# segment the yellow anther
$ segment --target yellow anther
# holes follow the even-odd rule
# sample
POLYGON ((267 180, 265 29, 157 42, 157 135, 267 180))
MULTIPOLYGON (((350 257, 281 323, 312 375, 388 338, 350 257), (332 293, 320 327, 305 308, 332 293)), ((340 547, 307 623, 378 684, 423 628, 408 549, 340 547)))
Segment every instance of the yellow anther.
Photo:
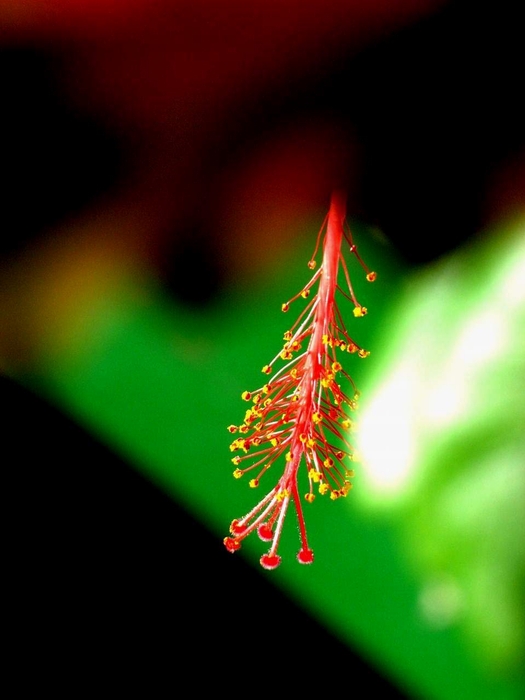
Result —
POLYGON ((301 297, 307 299, 310 294, 310 290, 306 289, 304 289, 301 293, 301 297))
POLYGON ((316 265, 316 261, 314 260, 310 260, 308 263, 308 268, 312 270, 315 269, 316 265))
POLYGON ((255 488, 258 487, 259 483, 259 480, 256 478, 249 480, 249 485, 251 488, 255 488))
POLYGON ((353 342, 349 342, 347 346, 347 352, 350 353, 354 353, 358 351, 358 347, 353 342))
POLYGON ((293 335, 291 331, 289 330, 287 330, 284 334, 283 338, 284 340, 289 341, 292 339, 293 335))
POLYGON ((328 457, 324 460, 324 462, 323 463, 325 467, 329 468, 333 467, 334 463, 332 459, 328 457))
POLYGON ((289 309, 289 303, 287 302, 282 304, 281 308, 283 312, 287 312, 289 309))
POLYGON ((341 426, 345 429, 350 429, 351 425, 352 427, 352 422, 348 419, 346 419, 341 422, 341 426))
POLYGON ((255 394, 252 399, 255 404, 259 403, 261 399, 261 394, 255 394))
POLYGON ((360 349, 358 353, 358 356, 361 358, 366 358, 370 355, 370 351, 364 350, 365 349, 360 349))
POLYGON ((338 362, 337 361, 332 363, 332 368, 333 372, 337 372, 341 371, 342 367, 342 365, 338 362))
POLYGON ((306 493, 304 497, 307 502, 311 503, 314 501, 315 497, 316 496, 312 493, 306 493))
POLYGON ((313 448, 315 445, 316 444, 314 439, 313 438, 309 438, 306 444, 308 448, 313 448))
POLYGON ((270 441, 271 445, 275 447, 280 444, 280 439, 277 437, 273 437, 270 441))
POLYGON ((355 317, 362 317, 366 315, 367 313, 367 307, 357 306, 353 309, 353 313, 355 317))
POLYGON ((291 378, 295 380, 297 379, 298 372, 296 368, 292 368, 294 369, 291 369, 290 374, 291 378))
POLYGON ((242 470, 238 469, 235 469, 233 473, 234 478, 238 479, 242 477, 243 474, 242 470))
POLYGON ((329 337, 327 334, 323 334, 322 339, 322 344, 325 345, 329 344, 329 337))
POLYGON ((229 425, 227 429, 230 433, 234 433, 237 432, 238 428, 238 426, 233 425, 229 425))
POLYGON ((340 493, 339 491, 335 491, 333 490, 330 494, 330 498, 331 500, 335 500, 340 497, 340 493))
POLYGON ((261 371, 265 374, 271 374, 272 370, 272 369, 271 365, 264 365, 261 371))
POLYGON ((366 277, 367 281, 372 282, 373 282, 376 280, 377 276, 376 272, 372 271, 366 275, 366 277))
POLYGON ((263 388, 263 392, 266 394, 268 394, 271 390, 271 384, 267 383, 263 388))
POLYGON ((301 433, 299 436, 300 441, 303 443, 305 443, 307 439, 307 434, 305 433, 301 433))
POLYGON ((315 483, 318 483, 320 479, 320 474, 316 469, 312 468, 308 471, 308 476, 310 480, 311 480, 315 483))
POLYGON ((252 396, 251 392, 248 391, 244 391, 241 396, 243 400, 248 401, 250 400, 252 396))
POLYGON ((285 498, 289 498, 290 494, 290 493, 287 489, 283 489, 285 490, 279 491, 276 495, 276 499, 277 501, 281 501, 285 499, 285 498))
POLYGON ((245 434, 249 431, 250 427, 248 425, 244 424, 239 427, 239 432, 245 434))
POLYGON ((321 483, 318 490, 321 495, 325 495, 329 489, 329 488, 328 484, 324 483, 321 483))
POLYGON ((281 359, 285 360, 289 360, 292 359, 293 355, 292 354, 289 350, 285 349, 283 349, 283 350, 280 354, 281 359))
POLYGON ((285 456, 285 460, 288 462, 292 461, 292 453, 289 451, 288 451, 285 456))
POLYGON ((314 412, 312 415, 312 419, 315 424, 318 424, 322 422, 322 415, 318 412, 314 412))
MULTIPOLYGON (((240 456, 236 456, 231 460, 234 465, 238 465, 241 461, 241 457, 240 456)), ((234 475, 237 479, 241 475, 240 472, 237 476, 236 472, 240 470, 236 470, 234 473, 234 475)))

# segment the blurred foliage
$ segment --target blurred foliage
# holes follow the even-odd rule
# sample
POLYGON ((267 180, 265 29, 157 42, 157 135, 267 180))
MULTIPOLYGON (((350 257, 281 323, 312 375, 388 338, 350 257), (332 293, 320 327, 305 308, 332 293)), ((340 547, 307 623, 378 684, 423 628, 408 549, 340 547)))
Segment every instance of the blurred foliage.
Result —
MULTIPOLYGON (((385 670, 413 697, 515 699, 523 689, 523 511, 521 504, 523 449, 523 317, 522 228, 514 226, 419 273, 410 274, 377 232, 357 223, 353 231, 364 259, 380 274, 373 288, 354 274, 357 292, 370 311, 364 319, 348 320, 352 334, 373 352, 366 361, 350 356, 348 368, 363 393, 362 420, 364 466, 358 469, 350 498, 333 503, 322 498, 306 510, 307 523, 316 558, 312 567, 300 567, 295 560, 298 538, 290 518, 282 537, 283 566, 266 576, 289 592, 340 637, 385 670), (370 432, 395 472, 386 480, 368 439, 370 432), (375 407, 400 373, 403 379, 379 420, 375 407), (410 436, 405 463, 397 457, 395 435, 410 436), (476 329, 488 313, 488 325, 480 335, 476 329), (446 411, 432 396, 447 396, 446 411), (473 332, 477 343, 466 342, 473 332)), ((227 425, 245 411, 239 394, 260 381, 260 368, 274 355, 289 321, 280 314, 280 303, 302 287, 309 274, 306 266, 311 250, 302 245, 295 255, 278 259, 274 267, 230 288, 207 310, 177 307, 149 276, 125 275, 88 308, 82 325, 76 317, 68 345, 44 344, 39 363, 19 377, 55 402, 160 486, 189 507, 222 539, 231 520, 252 507, 254 495, 245 482, 232 479, 227 425)), ((257 562, 265 545, 251 537, 238 555, 257 562)))
POLYGON ((380 367, 363 414, 362 448, 368 456, 368 485, 359 492, 372 509, 379 508, 390 512, 404 533, 404 548, 422 583, 419 604, 430 625, 459 627, 482 664, 496 673, 517 672, 525 667, 525 398, 525 223, 515 220, 412 276, 392 312, 399 322, 380 367))

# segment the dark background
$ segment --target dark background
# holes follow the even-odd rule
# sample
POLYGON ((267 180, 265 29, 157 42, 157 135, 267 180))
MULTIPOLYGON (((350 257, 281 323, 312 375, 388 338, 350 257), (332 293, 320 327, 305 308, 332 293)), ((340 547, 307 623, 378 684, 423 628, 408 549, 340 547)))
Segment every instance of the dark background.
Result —
MULTIPOLYGON (((140 679, 150 684, 171 678, 233 693, 245 692, 247 673, 270 690, 303 690, 365 687, 367 696, 403 697, 379 672, 337 640, 241 558, 227 556, 220 542, 180 507, 60 412, 9 378, 0 382, 5 458, 3 495, 8 515, 4 554, 5 615, 12 620, 4 635, 18 663, 22 654, 25 670, 60 688, 71 674, 104 684, 106 673, 117 688, 131 690, 140 679)), ((264 105, 249 105, 201 168, 209 173, 209 189, 220 170, 237 158, 248 142, 268 137, 274 127, 298 114, 331 114, 344 132, 357 134, 362 154, 353 214, 379 226, 408 264, 421 265, 456 247, 523 200, 520 154, 525 152, 522 25, 516 4, 504 1, 481 6, 459 1, 332 67, 266 95, 264 105)), ((67 55, 23 43, 0 47, 2 218, 0 250, 5 264, 36 245, 47 232, 74 213, 79 214, 116 187, 134 158, 132 139, 70 106, 56 78, 67 55)), ((170 293, 184 304, 205 305, 220 293, 228 272, 203 243, 214 236, 213 211, 163 236, 157 271, 170 293)))

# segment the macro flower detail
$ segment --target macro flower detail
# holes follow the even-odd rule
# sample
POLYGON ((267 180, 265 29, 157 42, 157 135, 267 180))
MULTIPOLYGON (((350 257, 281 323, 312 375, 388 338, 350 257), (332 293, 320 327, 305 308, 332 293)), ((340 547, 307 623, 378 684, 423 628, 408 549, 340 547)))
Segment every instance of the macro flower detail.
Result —
POLYGON ((243 392, 242 397, 248 404, 242 424, 228 426, 229 433, 237 435, 230 446, 235 478, 250 475, 249 486, 257 489, 267 471, 279 460, 283 465, 283 472, 273 487, 247 514, 231 523, 230 535, 223 540, 228 552, 237 551, 246 537, 256 531, 260 539, 271 544, 259 561, 264 568, 273 569, 281 563, 278 547, 285 518, 291 503, 295 507, 299 527, 300 547, 297 558, 302 565, 312 563, 314 556, 308 541, 302 502, 313 503, 317 493, 335 499, 346 496, 352 487, 351 480, 354 473, 349 466, 357 457, 347 435, 353 428, 352 413, 356 410, 359 394, 350 375, 343 368, 343 353, 350 353, 364 359, 370 354, 350 337, 336 302, 336 292, 354 304, 353 317, 361 318, 368 312, 356 298, 342 250, 344 243, 363 269, 369 282, 373 282, 377 274, 368 269, 358 252, 346 222, 346 205, 344 193, 337 191, 332 194, 329 211, 318 235, 314 253, 307 266, 316 272, 300 292, 282 306, 282 312, 288 312, 292 304, 300 298, 308 300, 294 324, 284 334, 284 345, 271 362, 261 369, 268 379, 258 390, 243 392), (307 491, 301 494, 299 487, 299 472, 303 466, 307 491), (322 262, 317 269, 316 259, 322 240, 322 262), (340 270, 345 282, 345 290, 337 283, 340 270), (339 384, 342 378, 350 385, 349 393, 339 384))

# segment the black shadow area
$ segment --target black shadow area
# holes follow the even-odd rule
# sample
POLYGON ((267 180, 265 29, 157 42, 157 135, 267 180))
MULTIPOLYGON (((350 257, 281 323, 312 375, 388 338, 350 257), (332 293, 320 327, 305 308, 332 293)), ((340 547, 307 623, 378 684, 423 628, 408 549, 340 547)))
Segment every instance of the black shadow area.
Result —
POLYGON ((9 379, 0 378, 4 444, 3 497, 7 519, 4 540, 4 634, 9 646, 7 669, 11 668, 19 688, 34 682, 42 690, 71 691, 91 686, 127 692, 146 687, 138 696, 150 698, 183 691, 223 691, 237 695, 265 689, 298 692, 345 685, 360 697, 401 698, 406 697, 355 653, 342 644, 241 558, 230 556, 220 541, 181 507, 54 408, 9 379))

